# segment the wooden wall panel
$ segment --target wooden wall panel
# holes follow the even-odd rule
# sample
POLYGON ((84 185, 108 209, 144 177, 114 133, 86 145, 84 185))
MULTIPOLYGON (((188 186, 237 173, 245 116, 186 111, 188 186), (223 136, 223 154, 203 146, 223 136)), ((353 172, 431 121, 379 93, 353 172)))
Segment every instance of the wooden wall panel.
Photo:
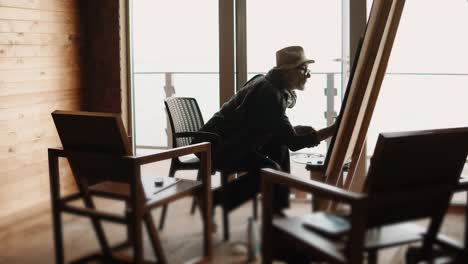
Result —
MULTIPOLYGON (((27 216, 29 211, 39 208, 45 209, 49 204, 49 186, 47 160, 47 147, 61 146, 50 115, 55 109, 74 110, 82 110, 83 78, 83 63, 80 58, 84 41, 84 33, 81 27, 78 0, 0 0, 0 182, 0 218, 5 224, 6 218, 10 222, 14 221, 16 215, 27 216)), ((66 192, 74 188, 68 165, 62 160, 60 169, 64 172, 62 189, 66 192)))
POLYGON ((60 57, 66 55, 65 57, 74 58, 78 57, 79 50, 77 45, 49 45, 51 46, 43 45, 0 45, 0 58, 9 58, 13 57, 17 58, 36 57, 60 57))

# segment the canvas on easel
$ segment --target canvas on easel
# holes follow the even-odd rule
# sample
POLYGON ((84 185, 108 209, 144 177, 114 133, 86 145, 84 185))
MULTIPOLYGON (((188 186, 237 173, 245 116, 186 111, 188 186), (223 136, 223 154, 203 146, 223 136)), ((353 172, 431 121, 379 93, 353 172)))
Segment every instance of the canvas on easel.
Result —
POLYGON ((336 134, 333 138, 330 149, 327 154, 325 173, 325 182, 332 185, 336 185, 341 181, 342 169, 345 163, 350 161, 350 167, 346 181, 346 185, 349 186, 353 183, 362 183, 364 179, 356 179, 355 174, 357 166, 357 162, 361 154, 370 121, 378 95, 385 73, 392 47, 396 34, 403 9, 405 0, 374 0, 365 32, 363 37, 361 46, 354 66, 354 70, 349 82, 345 101, 340 112, 336 134))

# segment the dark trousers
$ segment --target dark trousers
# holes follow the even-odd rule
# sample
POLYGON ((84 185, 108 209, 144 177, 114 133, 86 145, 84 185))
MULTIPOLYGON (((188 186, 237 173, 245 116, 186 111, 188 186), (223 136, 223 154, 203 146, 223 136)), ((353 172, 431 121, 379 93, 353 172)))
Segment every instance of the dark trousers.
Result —
MULTIPOLYGON (((286 145, 280 144, 275 141, 271 141, 271 142, 263 147, 259 152, 277 163, 280 167, 281 171, 289 173, 291 172, 290 161, 289 149, 286 145)), ((274 187, 273 192, 274 208, 280 210, 289 207, 289 201, 290 191, 288 187, 282 185, 278 185, 274 187)))
MULTIPOLYGON (((272 168, 277 169, 277 164, 283 172, 290 172, 290 167, 289 150, 286 145, 279 144, 275 141, 271 141, 270 143, 264 146, 256 152, 248 153, 241 158, 235 158, 229 153, 215 153, 213 161, 213 167, 217 170, 230 172, 241 171, 248 171, 247 175, 242 176, 231 183, 230 184, 228 196, 231 204, 229 207, 237 207, 247 200, 255 194, 260 192, 260 168, 272 168), (275 162, 276 164, 272 163, 271 160, 275 162), (225 157, 231 157, 228 159, 225 157)), ((280 210, 289 207, 289 198, 290 192, 288 187, 279 185, 274 187, 273 205, 276 210, 280 210)))

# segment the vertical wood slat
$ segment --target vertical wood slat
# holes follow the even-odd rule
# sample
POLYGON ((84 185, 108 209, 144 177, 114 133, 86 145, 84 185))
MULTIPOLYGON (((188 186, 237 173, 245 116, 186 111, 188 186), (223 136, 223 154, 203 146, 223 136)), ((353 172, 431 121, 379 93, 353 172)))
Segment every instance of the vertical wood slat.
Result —
POLYGON ((119 17, 120 1, 116 0, 102 0, 96 1, 92 0, 82 1, 79 2, 81 11, 80 15, 83 21, 82 25, 86 35, 87 42, 82 51, 83 58, 87 58, 84 65, 84 75, 86 76, 83 94, 84 98, 83 110, 88 111, 118 113, 122 113, 122 94, 126 88, 121 86, 123 81, 121 75, 123 62, 120 58, 122 48, 121 43, 120 28, 121 18, 119 17))
POLYGON ((229 100, 230 97, 234 94, 235 82, 235 78, 234 74, 235 70, 234 43, 234 4, 233 0, 219 0, 219 58, 220 62, 219 66, 220 76, 219 75, 220 83, 220 105, 229 100))
MULTIPOLYGON (((77 0, 0 0, 0 148, 0 181, 5 184, 0 185, 1 201, 0 219, 5 218, 14 219, 16 215, 26 217, 26 213, 37 206, 48 207, 43 205, 50 199, 47 172, 47 148, 61 145, 49 114, 55 109, 80 110, 82 83, 81 79, 82 69, 79 55, 83 42, 77 5, 77 0)), ((64 161, 56 164, 65 175, 60 179, 61 191, 67 192, 74 188, 68 166, 64 161)), ((51 165, 55 166, 53 160, 51 165)))

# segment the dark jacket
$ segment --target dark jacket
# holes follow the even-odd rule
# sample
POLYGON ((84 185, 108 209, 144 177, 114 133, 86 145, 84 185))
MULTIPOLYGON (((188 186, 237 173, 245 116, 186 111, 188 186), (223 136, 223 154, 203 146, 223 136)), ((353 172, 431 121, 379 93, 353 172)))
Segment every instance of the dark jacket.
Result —
MULTIPOLYGON (((221 137, 221 143, 214 145, 212 149, 213 162, 215 167, 226 162, 235 162, 249 157, 251 153, 256 151, 273 139, 278 144, 286 145, 290 150, 294 151, 306 147, 312 147, 319 143, 314 132, 302 135, 297 134, 294 128, 291 124, 285 112, 291 101, 295 101, 295 96, 285 89, 283 83, 280 73, 272 70, 266 76, 258 75, 249 80, 229 101, 225 103, 217 113, 202 127, 201 131, 215 133, 221 137)), ((204 140, 196 137, 193 143, 197 143, 204 140)))

